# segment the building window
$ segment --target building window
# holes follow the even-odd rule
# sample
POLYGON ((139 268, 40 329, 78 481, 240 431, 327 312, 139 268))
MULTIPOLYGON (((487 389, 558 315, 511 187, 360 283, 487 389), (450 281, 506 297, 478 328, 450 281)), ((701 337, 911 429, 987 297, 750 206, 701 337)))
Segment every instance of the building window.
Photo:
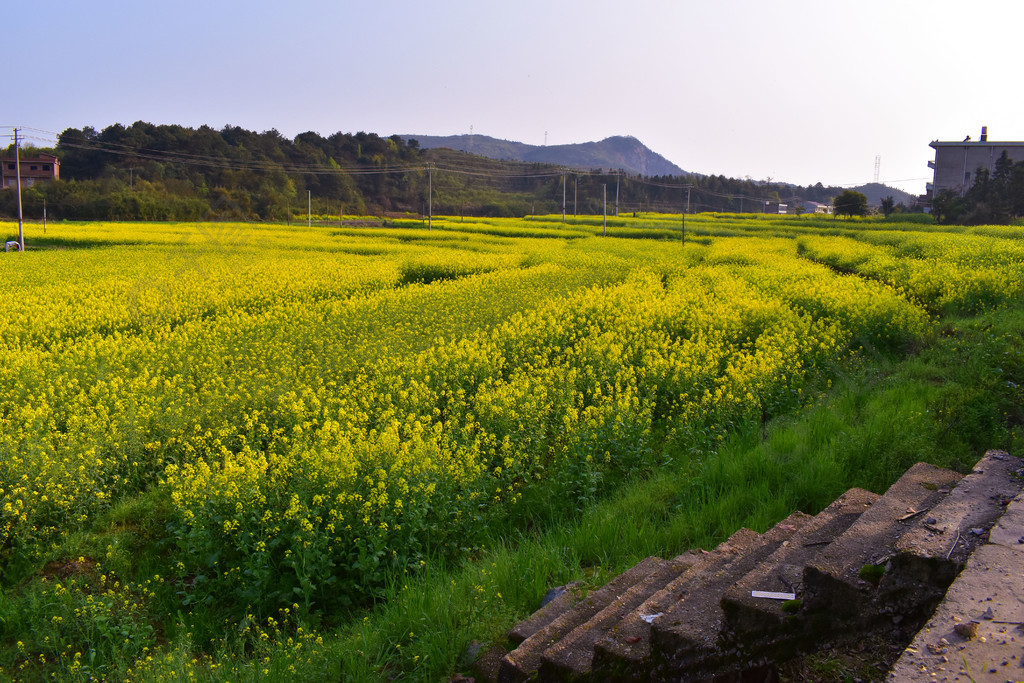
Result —
POLYGON ((44 164, 42 168, 43 168, 43 171, 51 171, 51 165, 49 164, 44 164))
POLYGON ((11 163, 9 163, 8 166, 8 170, 15 170, 15 164, 11 163))
POLYGON ((38 166, 36 165, 30 165, 30 171, 36 171, 38 170, 38 166))

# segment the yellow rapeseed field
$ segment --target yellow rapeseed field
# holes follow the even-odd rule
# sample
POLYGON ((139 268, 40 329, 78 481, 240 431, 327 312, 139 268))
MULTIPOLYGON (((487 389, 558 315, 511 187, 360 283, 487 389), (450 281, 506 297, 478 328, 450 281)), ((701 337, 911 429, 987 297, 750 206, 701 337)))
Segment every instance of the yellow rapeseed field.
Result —
MULTIPOLYGON (((5 582, 21 580, 111 510, 147 495, 165 502, 161 549, 172 571, 158 580, 178 592, 183 607, 212 600, 261 623, 288 607, 304 614, 367 602, 393 572, 468 553, 491 524, 529 522, 539 499, 570 512, 585 506, 621 478, 656 467, 663 458, 710 449, 734 427, 789 412, 805 404, 807 387, 825 385, 843 363, 863 350, 897 350, 928 335, 942 310, 980 310, 1021 294, 1024 247, 998 234, 843 229, 843 235, 828 235, 812 225, 688 218, 691 240, 641 238, 675 235, 677 217, 640 218, 601 238, 599 227, 546 221, 437 222, 431 232, 414 223, 398 228, 287 227, 240 224, 55 224, 37 249, 0 256, 4 300, 0 331, 0 566, 5 582)), ((149 587, 110 586, 102 584, 144 612, 149 587)), ((93 619, 87 610, 63 619, 93 619)), ((69 653, 66 667, 83 666, 69 653)))

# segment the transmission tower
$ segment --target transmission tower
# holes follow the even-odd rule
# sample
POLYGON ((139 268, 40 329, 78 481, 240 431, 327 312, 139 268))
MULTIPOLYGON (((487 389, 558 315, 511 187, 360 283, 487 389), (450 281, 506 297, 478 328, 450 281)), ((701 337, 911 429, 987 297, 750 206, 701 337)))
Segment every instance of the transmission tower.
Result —
POLYGON ((880 155, 876 155, 874 165, 874 183, 878 183, 880 175, 880 162, 881 158, 880 155))

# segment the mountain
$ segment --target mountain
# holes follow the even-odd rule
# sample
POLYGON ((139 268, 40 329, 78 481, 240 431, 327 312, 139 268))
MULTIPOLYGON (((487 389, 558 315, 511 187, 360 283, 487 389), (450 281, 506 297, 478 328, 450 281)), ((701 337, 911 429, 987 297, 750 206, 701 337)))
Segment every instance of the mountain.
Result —
POLYGON ((864 194, 867 198, 869 206, 880 206, 883 199, 887 197, 892 196, 896 204, 902 203, 908 207, 916 201, 916 197, 899 189, 887 186, 880 183, 869 183, 861 186, 850 188, 864 194))
POLYGON ((621 169, 630 174, 646 176, 660 176, 685 175, 685 171, 650 149, 633 136, 612 136, 601 141, 562 145, 540 146, 494 138, 483 135, 432 136, 426 135, 401 135, 406 141, 414 139, 425 149, 448 148, 498 160, 551 164, 587 170, 602 169, 613 171, 621 169))

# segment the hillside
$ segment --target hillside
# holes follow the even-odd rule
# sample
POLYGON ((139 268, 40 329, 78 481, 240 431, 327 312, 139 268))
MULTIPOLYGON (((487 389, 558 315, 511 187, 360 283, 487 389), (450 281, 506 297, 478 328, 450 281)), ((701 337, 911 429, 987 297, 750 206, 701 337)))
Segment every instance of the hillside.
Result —
POLYGON ((869 183, 862 186, 851 188, 863 194, 867 197, 869 206, 880 206, 883 199, 892 196, 896 204, 902 203, 909 206, 915 200, 914 196, 896 188, 890 187, 880 183, 869 183))
POLYGON ((492 159, 551 164, 587 170, 623 170, 630 174, 646 176, 674 176, 685 175, 685 171, 649 148, 632 136, 615 136, 596 142, 546 146, 540 146, 489 137, 484 135, 431 136, 427 135, 402 135, 404 140, 415 139, 423 149, 448 148, 492 159))
MULTIPOLYGON (((643 176, 689 176, 693 178, 701 176, 685 171, 631 136, 612 136, 601 141, 562 145, 540 146, 481 135, 432 136, 428 135, 401 135, 402 140, 415 139, 423 149, 446 148, 496 160, 542 163, 588 170, 601 169, 610 171, 623 170, 629 174, 643 176)), ((885 197, 892 196, 897 204, 911 205, 915 198, 910 193, 878 183, 870 183, 851 188, 866 195, 870 206, 877 207, 885 197)), ((827 203, 845 189, 840 187, 808 188, 783 183, 797 198, 827 203)), ((763 184, 755 181, 754 186, 763 184)))
MULTIPOLYGON (((604 209, 603 185, 614 186, 614 204, 621 212, 677 211, 762 212, 766 202, 796 203, 800 200, 827 203, 844 189, 817 184, 806 186, 687 173, 631 137, 612 137, 598 142, 540 147, 482 136, 420 137, 339 132, 326 137, 309 131, 289 140, 275 130, 259 133, 233 126, 188 128, 174 125, 154 125, 140 121, 128 126, 114 124, 100 131, 89 127, 62 131, 52 152, 61 159, 61 180, 28 188, 21 194, 24 215, 41 218, 45 205, 49 218, 109 220, 289 220, 312 209, 313 215, 382 215, 386 213, 424 213, 429 206, 435 214, 508 217, 561 212, 563 205, 574 214, 600 214, 604 209), (570 198, 560 177, 566 166, 581 169, 573 177, 570 198)), ((911 196, 876 184, 858 187, 875 207, 886 195, 911 206, 911 196)), ((14 193, 0 193, 0 216, 17 216, 18 209, 14 193)))

